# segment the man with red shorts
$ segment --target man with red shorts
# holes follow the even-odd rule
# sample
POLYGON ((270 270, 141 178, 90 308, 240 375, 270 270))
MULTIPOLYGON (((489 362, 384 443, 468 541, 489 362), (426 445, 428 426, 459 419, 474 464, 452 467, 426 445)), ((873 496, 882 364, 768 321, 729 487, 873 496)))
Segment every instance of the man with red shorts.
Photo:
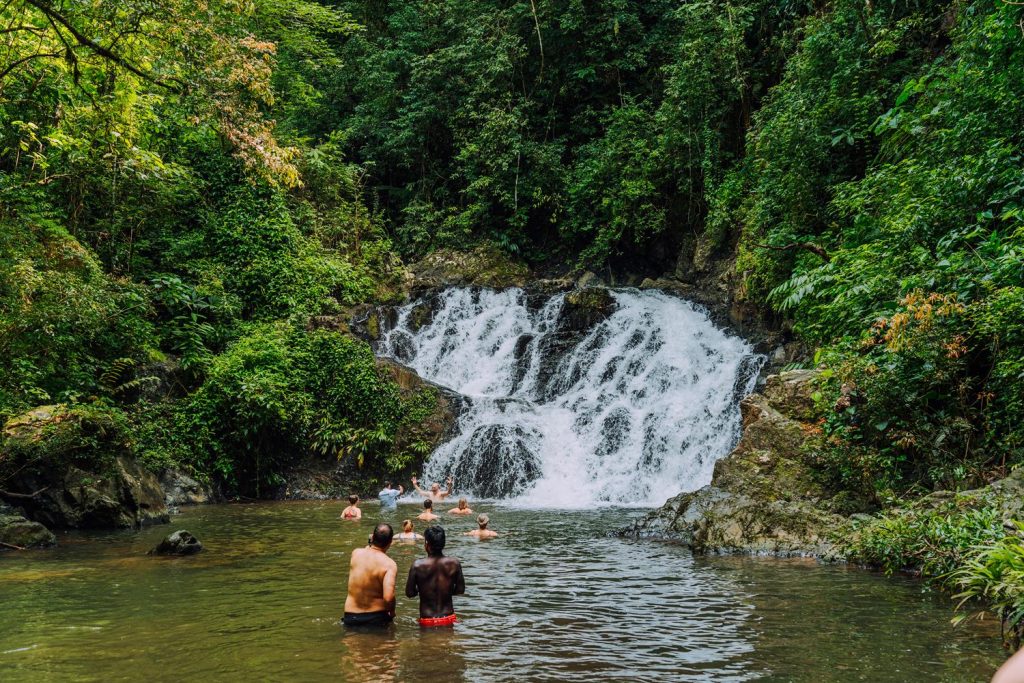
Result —
POLYGON ((406 586, 406 595, 411 598, 420 595, 420 615, 419 622, 421 626, 450 626, 457 621, 451 597, 465 593, 465 584, 461 564, 456 558, 444 556, 443 551, 446 541, 445 530, 439 526, 432 526, 424 530, 426 557, 416 560, 410 568, 406 586))

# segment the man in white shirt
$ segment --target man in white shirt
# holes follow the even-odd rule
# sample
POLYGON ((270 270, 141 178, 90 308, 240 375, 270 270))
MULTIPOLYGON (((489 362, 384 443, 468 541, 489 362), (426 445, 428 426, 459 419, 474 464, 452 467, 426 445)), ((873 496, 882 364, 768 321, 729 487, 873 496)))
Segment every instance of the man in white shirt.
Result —
POLYGON ((397 490, 392 487, 392 483, 388 481, 378 495, 382 509, 393 510, 397 509, 397 498, 404 493, 404 489, 400 484, 397 490))

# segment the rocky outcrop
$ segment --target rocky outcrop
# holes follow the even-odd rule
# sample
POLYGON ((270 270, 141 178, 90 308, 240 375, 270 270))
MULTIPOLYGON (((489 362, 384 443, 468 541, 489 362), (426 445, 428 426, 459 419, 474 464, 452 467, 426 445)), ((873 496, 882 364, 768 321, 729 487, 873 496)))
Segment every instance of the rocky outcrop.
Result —
POLYGON ((150 550, 148 554, 162 556, 184 556, 196 554, 203 550, 203 544, 192 534, 186 530, 179 530, 170 534, 161 541, 157 546, 150 550))
POLYGON ((56 538, 53 533, 41 524, 28 520, 14 509, 0 503, 0 551, 7 550, 19 550, 50 547, 56 544, 56 538))
POLYGON ((169 521, 162 490, 154 475, 140 467, 132 457, 124 427, 111 414, 98 410, 83 408, 69 409, 63 406, 42 406, 10 420, 5 424, 0 452, 0 480, 6 482, 0 496, 17 504, 28 518, 52 528, 129 528, 169 521))
POLYGON ((174 506, 204 504, 212 502, 214 497, 209 487, 205 486, 183 472, 172 468, 164 471, 160 478, 160 485, 164 492, 165 505, 169 507, 174 506))
POLYGON ((741 402, 743 431, 741 439, 731 453, 716 463, 711 484, 693 492, 682 493, 623 531, 624 535, 641 538, 654 538, 679 542, 701 552, 769 554, 783 556, 813 556, 825 559, 840 559, 835 540, 848 523, 844 517, 826 511, 821 504, 827 495, 810 475, 810 470, 804 461, 804 442, 817 437, 817 427, 805 421, 811 417, 814 372, 797 371, 768 377, 764 394, 753 394, 741 402))
POLYGON ((527 266, 513 260, 495 247, 482 246, 470 251, 458 251, 450 249, 440 249, 433 252, 420 261, 408 267, 413 279, 412 290, 417 291, 439 289, 452 286, 476 286, 500 289, 511 287, 524 287, 530 281, 531 273, 527 266))

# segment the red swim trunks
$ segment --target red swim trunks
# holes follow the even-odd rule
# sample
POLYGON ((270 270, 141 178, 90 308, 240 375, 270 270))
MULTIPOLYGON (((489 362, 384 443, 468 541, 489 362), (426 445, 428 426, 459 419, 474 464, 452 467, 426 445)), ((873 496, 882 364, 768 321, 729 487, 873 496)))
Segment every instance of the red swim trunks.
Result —
POLYGON ((455 613, 443 617, 431 618, 419 618, 419 622, 420 626, 425 627, 450 626, 455 624, 457 620, 455 613))

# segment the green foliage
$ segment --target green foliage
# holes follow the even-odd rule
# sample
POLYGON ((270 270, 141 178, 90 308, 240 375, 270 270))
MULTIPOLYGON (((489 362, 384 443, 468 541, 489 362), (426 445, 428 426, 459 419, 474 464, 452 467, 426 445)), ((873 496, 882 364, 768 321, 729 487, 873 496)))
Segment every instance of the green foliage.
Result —
POLYGON ((972 557, 959 568, 948 576, 948 582, 961 591, 958 595, 961 609, 975 601, 982 601, 988 609, 1001 619, 1004 641, 1014 650, 1019 649, 1024 638, 1024 535, 1024 525, 1017 521, 1010 533, 992 543, 977 546, 972 557))
POLYGON ((846 549, 853 558, 878 567, 889 574, 904 571, 918 572, 927 579, 948 582, 951 572, 960 568, 974 555, 977 546, 992 544, 1005 536, 1000 514, 993 508, 962 509, 954 502, 935 508, 925 507, 895 508, 858 529, 846 549))
POLYGON ((187 461, 197 470, 213 473, 235 491, 250 495, 265 495, 283 468, 297 456, 313 452, 336 459, 354 458, 359 467, 369 464, 390 469, 400 469, 412 457, 401 437, 436 407, 436 397, 425 395, 403 396, 395 383, 379 371, 372 353, 366 344, 327 330, 309 332, 282 323, 255 325, 211 362, 203 385, 179 405, 176 431, 193 436, 187 461))

